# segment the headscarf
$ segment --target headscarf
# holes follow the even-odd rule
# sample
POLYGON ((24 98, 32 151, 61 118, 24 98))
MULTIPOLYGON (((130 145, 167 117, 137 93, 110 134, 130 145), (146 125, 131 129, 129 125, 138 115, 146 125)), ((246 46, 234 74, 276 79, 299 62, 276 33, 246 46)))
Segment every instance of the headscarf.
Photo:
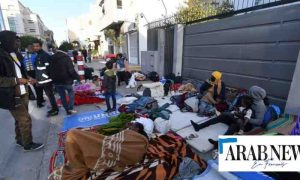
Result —
POLYGON ((1 48, 7 52, 10 53, 15 51, 15 45, 16 37, 16 33, 12 31, 1 31, 0 34, 0 48, 1 48))
POLYGON ((222 73, 218 71, 214 71, 212 74, 212 75, 216 80, 217 81, 221 80, 222 76, 222 73))

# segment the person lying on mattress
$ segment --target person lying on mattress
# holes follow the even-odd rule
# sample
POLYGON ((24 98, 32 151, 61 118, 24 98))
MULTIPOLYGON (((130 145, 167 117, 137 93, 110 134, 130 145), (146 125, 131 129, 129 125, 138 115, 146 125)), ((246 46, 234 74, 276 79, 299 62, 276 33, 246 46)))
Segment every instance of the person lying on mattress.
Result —
POLYGON ((49 179, 58 179, 69 180, 86 179, 88 174, 92 171, 95 171, 101 174, 107 169, 111 169, 115 171, 122 171, 126 166, 133 165, 142 161, 146 153, 148 144, 148 137, 144 130, 143 124, 135 122, 128 124, 128 129, 125 130, 111 136, 106 136, 93 132, 83 131, 76 129, 70 130, 67 134, 65 148, 67 158, 68 162, 65 166, 51 174, 49 179))
MULTIPOLYGON (((260 87, 256 86, 252 86, 249 90, 249 94, 250 96, 253 100, 254 101, 250 100, 249 96, 243 96, 243 97, 242 101, 245 101, 241 104, 243 104, 242 109, 249 109, 246 111, 244 111, 245 115, 238 113, 223 113, 219 116, 199 125, 194 122, 191 119, 191 123, 196 131, 200 131, 199 130, 214 124, 220 123, 224 123, 228 125, 229 125, 229 127, 227 131, 226 131, 224 135, 231 135, 238 131, 239 130, 239 126, 243 128, 241 132, 240 131, 241 134, 246 126, 248 131, 249 130, 254 126, 261 126, 263 121, 264 114, 266 110, 267 109, 265 104, 264 103, 264 99, 266 96, 266 91, 260 87), (242 126, 240 126, 238 122, 235 120, 235 116, 241 117, 243 116, 244 118, 242 126), (253 118, 251 110, 252 111, 254 112, 254 117, 256 118, 253 118), (250 109, 249 106, 250 102, 252 104, 250 109), (251 111, 251 116, 250 114, 251 111)), ((217 142, 211 139, 208 139, 208 141, 216 146, 217 142)))

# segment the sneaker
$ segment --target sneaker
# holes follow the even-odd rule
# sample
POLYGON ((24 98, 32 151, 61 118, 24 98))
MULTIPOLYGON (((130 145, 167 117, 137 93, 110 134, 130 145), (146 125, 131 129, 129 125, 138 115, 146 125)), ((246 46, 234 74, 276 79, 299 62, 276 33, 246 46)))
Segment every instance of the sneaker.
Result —
POLYGON ((58 115, 59 111, 57 110, 50 110, 49 112, 48 110, 47 117, 55 116, 58 115))
POLYGON ((69 112, 73 113, 71 114, 76 114, 78 112, 75 110, 69 110, 69 112))
POLYGON ((16 141, 16 145, 20 147, 23 147, 23 143, 19 141, 16 141))
POLYGON ((44 147, 44 144, 38 143, 31 143, 31 144, 25 147, 24 148, 25 153, 26 152, 30 151, 34 151, 40 149, 44 147))
POLYGON ((67 115, 77 114, 76 113, 78 112, 75 110, 69 110, 68 112, 67 110, 67 115))

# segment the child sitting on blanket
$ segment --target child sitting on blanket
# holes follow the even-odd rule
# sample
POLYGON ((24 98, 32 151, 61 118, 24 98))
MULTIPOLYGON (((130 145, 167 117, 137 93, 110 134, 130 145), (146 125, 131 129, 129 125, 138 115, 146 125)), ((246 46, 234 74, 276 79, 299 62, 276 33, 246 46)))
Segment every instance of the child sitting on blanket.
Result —
POLYGON ((198 115, 201 116, 209 114, 215 112, 214 105, 218 103, 214 100, 213 95, 214 91, 213 87, 213 83, 209 81, 205 81, 202 95, 203 95, 199 103, 199 106, 198 115))
POLYGON ((253 112, 251 108, 253 101, 252 97, 248 96, 249 95, 245 95, 241 97, 241 106, 236 108, 235 110, 231 112, 233 114, 239 129, 238 134, 242 134, 244 133, 244 129, 247 124, 251 118, 253 112))
POLYGON ((114 70, 113 69, 113 62, 109 61, 106 63, 106 67, 107 69, 104 73, 104 77, 103 84, 104 92, 107 108, 106 112, 109 112, 116 111, 116 74, 114 70), (113 108, 111 108, 110 101, 110 97, 112 97, 113 103, 113 108))

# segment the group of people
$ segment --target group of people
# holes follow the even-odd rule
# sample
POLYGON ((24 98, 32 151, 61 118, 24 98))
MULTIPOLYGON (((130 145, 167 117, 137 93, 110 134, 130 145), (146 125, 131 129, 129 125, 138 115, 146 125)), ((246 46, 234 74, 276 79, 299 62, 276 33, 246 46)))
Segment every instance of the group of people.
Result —
MULTIPOLYGON (((191 120, 191 123, 195 131, 198 131, 204 128, 214 124, 221 123, 227 124, 229 126, 227 130, 224 135, 242 134, 246 131, 250 130, 254 127, 260 127, 263 123, 264 115, 267 109, 267 105, 266 100, 267 96, 266 91, 262 88, 257 86, 253 86, 249 89, 248 93, 240 97, 240 104, 236 107, 230 112, 226 112, 222 113, 218 116, 207 121, 201 124, 198 124, 191 120)), ((202 84, 200 91, 202 97, 199 104, 199 115, 208 110, 208 109, 212 109, 220 103, 225 102, 225 84, 222 80, 222 73, 217 71, 212 73, 211 77, 202 84)), ((216 146, 217 146, 218 142, 211 139, 208 139, 209 142, 216 146)))
POLYGON ((23 147, 25 151, 29 151, 39 149, 43 147, 43 144, 33 142, 31 129, 32 127, 32 120, 28 111, 29 93, 30 95, 30 99, 36 99, 38 108, 43 107, 45 102, 43 94, 44 91, 49 100, 51 105, 51 110, 47 112, 47 117, 58 115, 59 109, 54 94, 54 87, 60 96, 63 105, 67 114, 72 114, 77 112, 73 109, 74 105, 74 92, 72 86, 74 80, 79 80, 79 76, 75 70, 71 59, 65 52, 58 50, 54 50, 54 54, 51 56, 42 49, 42 41, 38 40, 28 45, 26 54, 23 56, 20 51, 20 39, 15 32, 9 31, 0 31, 0 95, 1 97, 0 108, 9 110, 15 120, 16 144, 23 147), (66 96, 66 90, 70 98, 68 103, 66 96))
MULTIPOLYGON (((84 63, 91 63, 92 57, 92 50, 89 48, 87 51, 86 48, 82 48, 84 49, 80 50, 81 53, 84 59, 82 59, 86 62, 84 63)), ((78 50, 73 50, 72 53, 74 59, 74 63, 77 63, 77 57, 79 54, 78 55, 78 50)))

